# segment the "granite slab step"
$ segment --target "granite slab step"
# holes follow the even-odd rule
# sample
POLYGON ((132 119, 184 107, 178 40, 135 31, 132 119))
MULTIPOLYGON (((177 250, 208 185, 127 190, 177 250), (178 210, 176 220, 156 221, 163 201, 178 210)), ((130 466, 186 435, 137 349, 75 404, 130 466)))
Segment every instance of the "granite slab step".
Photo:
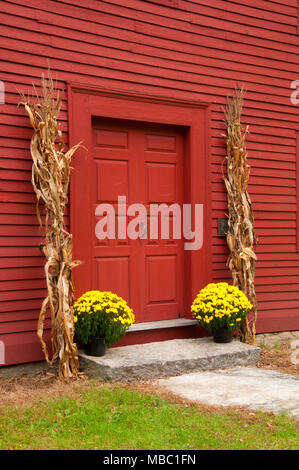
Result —
POLYGON ((213 371, 202 371, 195 373, 186 374, 179 376, 159 379, 158 384, 166 388, 175 394, 186 399, 207 405, 216 406, 231 406, 246 407, 255 410, 260 410, 266 412, 271 412, 276 414, 286 413, 299 420, 299 377, 272 370, 266 370, 251 366, 245 367, 213 371))
POLYGON ((100 357, 88 356, 83 351, 79 351, 80 369, 91 377, 98 377, 105 380, 122 381, 147 380, 162 377, 168 377, 203 370, 209 370, 254 365, 260 357, 261 348, 242 343, 238 340, 234 340, 230 343, 221 344, 214 342, 212 336, 204 338, 178 339, 166 341, 112 348, 108 348, 105 356, 100 357))

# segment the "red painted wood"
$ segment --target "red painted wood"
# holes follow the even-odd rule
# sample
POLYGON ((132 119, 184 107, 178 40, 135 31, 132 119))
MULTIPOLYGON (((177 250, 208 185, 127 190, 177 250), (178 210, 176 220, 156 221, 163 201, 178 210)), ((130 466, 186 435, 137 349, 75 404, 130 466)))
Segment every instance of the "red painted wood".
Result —
MULTIPOLYGON (((222 177, 222 164, 225 157, 222 105, 237 81, 248 89, 243 114, 244 124, 251 126, 247 141, 251 173, 249 187, 256 219, 256 229, 259 237, 256 285, 260 299, 258 331, 298 329, 299 308, 288 302, 296 302, 299 289, 298 218, 298 146, 295 135, 299 128, 298 106, 292 105, 290 99, 290 82, 299 79, 298 50, 298 0, 247 1, 197 0, 166 1, 115 0, 82 2, 64 1, 8 0, 0 2, 0 79, 6 83, 5 104, 0 105, 0 337, 9 324, 11 352, 7 356, 10 363, 41 358, 41 353, 33 322, 38 316, 40 293, 44 288, 43 257, 37 248, 44 236, 35 219, 35 197, 31 185, 31 162, 29 147, 32 131, 23 107, 16 107, 20 100, 18 89, 31 94, 33 81, 39 89, 41 73, 45 71, 49 60, 60 90, 74 80, 94 92, 93 97, 78 92, 64 96, 61 115, 62 129, 67 143, 70 130, 72 144, 82 139, 92 156, 82 150, 74 157, 74 166, 80 168, 80 174, 73 174, 71 199, 82 181, 88 186, 96 176, 90 163, 102 146, 94 146, 91 123, 91 115, 184 127, 184 200, 205 201, 205 233, 203 250, 207 263, 201 253, 184 253, 184 273, 190 274, 190 282, 186 281, 184 289, 185 313, 204 279, 232 279, 224 264, 228 254, 225 240, 217 236, 217 217, 225 217, 227 206, 222 177), (35 345, 29 345, 25 331, 28 326, 32 327, 31 338, 35 345), (208 108, 192 108, 194 102, 210 103, 208 108), (103 91, 122 91, 112 99, 103 91), (19 302, 23 299, 24 303, 23 318, 19 302), (199 179, 204 171, 205 177, 202 187, 199 179), (103 89, 101 97, 97 96, 97 89, 103 89)), ((86 261, 77 271, 77 284, 83 291, 89 289, 95 274, 91 246, 84 247, 84 236, 74 239, 74 253, 83 251, 86 261)), ((76 233, 85 232, 93 223, 80 194, 76 202, 80 216, 77 220, 70 209, 70 223, 76 233)), ((162 183, 166 192, 171 190, 170 175, 163 177, 151 166, 150 175, 162 183)), ((171 152, 172 144, 168 138, 159 141, 159 152, 171 152)), ((119 168, 114 178, 121 185, 124 168, 119 168)), ((159 269, 152 262, 147 269, 154 277, 159 269)), ((151 295, 156 299, 160 290, 158 285, 152 287, 151 295)), ((171 297, 173 284, 169 281, 164 291, 171 297)), ((147 142, 150 147, 158 144, 154 137, 148 137, 147 142)), ((84 185, 84 197, 89 197, 88 208, 92 203, 91 196, 84 185)), ((111 190, 103 179, 103 190, 111 190)), ((171 253, 164 256, 172 264, 171 253)), ((150 197, 157 197, 156 186, 150 197)), ((106 159, 114 159, 111 151, 106 159)), ((143 256, 148 255, 143 244, 143 256)))
MULTIPOLYGON (((17 332, 15 329, 14 332, 9 334, 1 333, 1 340, 5 346, 5 365, 15 364, 22 363, 38 361, 44 361, 44 356, 39 343, 36 339, 36 331, 25 331, 17 332)), ((45 341, 47 345, 49 351, 51 351, 51 344, 49 331, 45 331, 45 341)))
MULTIPOLYGON (((296 186, 296 204, 297 208, 296 213, 297 218, 296 235, 297 235, 296 244, 297 251, 299 251, 299 130, 297 131, 296 132, 296 182, 295 180, 296 186)), ((299 4, 298 6, 298 13, 299 11, 299 4)))
MULTIPOLYGON (((35 330, 36 326, 36 318, 27 320, 23 319, 19 321, 15 321, 15 320, 12 316, 11 321, 7 321, 7 320, 3 323, 1 325, 1 330, 3 334, 10 333, 8 334, 13 334, 16 332, 31 332, 35 330)), ((45 330, 49 330, 50 326, 50 319, 46 317, 44 324, 45 330)))
MULTIPOLYGON (((86 133, 89 137, 89 152, 94 158, 85 159, 85 171, 93 175, 90 193, 84 192, 84 181, 76 176, 72 180, 71 203, 72 207, 82 206, 86 208, 90 204, 92 214, 99 202, 109 202, 116 205, 118 195, 126 195, 128 204, 141 202, 147 206, 151 203, 180 203, 190 201, 205 201, 207 196, 205 192, 205 181, 206 167, 204 159, 195 159, 195 152, 191 153, 187 145, 184 153, 184 141, 197 148, 197 155, 206 140, 205 132, 204 111, 198 108, 199 104, 183 103, 170 102, 153 99, 140 103, 141 98, 127 95, 110 96, 95 90, 94 95, 90 95, 89 106, 84 121, 90 123, 87 115, 100 116, 101 120, 93 118, 93 131, 91 124, 86 133), (183 167, 184 159, 185 164, 194 175, 198 172, 202 175, 202 186, 192 182, 183 167), (183 138, 183 126, 180 130, 164 125, 168 123, 187 125, 192 129, 192 134, 183 138), (109 124, 102 116, 127 117, 135 121, 131 125, 128 120, 109 124), (159 124, 136 124, 136 121, 155 121, 159 124), (185 195, 182 187, 187 183, 185 195), (130 99, 130 107, 126 105, 130 99)), ((93 235, 96 220, 91 216, 86 224, 91 223, 88 233, 82 231, 82 222, 79 216, 79 210, 74 210, 71 214, 71 228, 77 242, 76 257, 86 259, 85 265, 74 273, 76 284, 82 293, 84 285, 98 289, 114 290, 127 299, 134 309, 137 321, 145 321, 190 316, 190 299, 208 279, 207 251, 184 253, 182 240, 176 240, 171 243, 163 240, 152 241, 140 240, 100 242, 93 235), (192 282, 185 269, 186 281, 184 281, 184 265, 189 257, 193 273, 192 282)), ((74 89, 72 96, 72 121, 75 127, 78 104, 82 102, 83 96, 88 96, 88 90, 81 90, 81 95, 74 89)), ((71 141, 83 137, 82 128, 72 128, 71 141)), ((80 174, 80 156, 74 174, 80 174)))
MULTIPOLYGON (((8 280, 0 281, 0 291, 6 294, 12 291, 12 299, 13 299, 14 294, 16 299, 20 291, 23 292, 24 290, 29 291, 29 294, 34 289, 38 289, 45 288, 45 280, 43 279, 25 279, 23 280, 8 280)), ((1 299, 2 297, 3 293, 2 295, 1 293, 1 299)))
POLYGON ((178 339, 195 338, 200 337, 207 336, 207 332, 202 328, 196 325, 194 326, 183 327, 177 328, 168 328, 137 332, 132 332, 127 334, 117 342, 112 345, 112 347, 116 347, 132 345, 137 344, 143 344, 153 342, 165 341, 174 339, 178 339))

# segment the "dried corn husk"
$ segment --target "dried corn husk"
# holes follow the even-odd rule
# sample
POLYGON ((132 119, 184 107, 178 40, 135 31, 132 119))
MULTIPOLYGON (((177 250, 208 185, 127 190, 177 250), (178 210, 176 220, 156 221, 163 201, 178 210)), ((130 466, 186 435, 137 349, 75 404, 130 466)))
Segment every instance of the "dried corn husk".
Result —
POLYGON ((244 88, 234 90, 232 98, 227 98, 226 108, 224 111, 227 134, 223 136, 226 142, 226 149, 227 175, 223 177, 227 192, 228 210, 228 224, 227 243, 230 253, 227 264, 232 273, 233 283, 237 286, 247 295, 253 306, 252 314, 242 323, 240 330, 241 341, 255 344, 255 330, 257 315, 257 304, 254 281, 255 275, 255 264, 257 257, 254 251, 254 244, 258 241, 254 229, 254 216, 250 198, 247 190, 250 168, 247 162, 247 155, 245 143, 246 134, 248 133, 248 127, 243 129, 241 123, 241 119, 243 100, 245 92, 244 88))
POLYGON ((55 88, 49 70, 48 79, 43 76, 41 85, 42 91, 41 97, 37 93, 35 99, 26 97, 21 93, 24 100, 23 104, 28 115, 34 131, 31 141, 30 149, 33 162, 32 169, 32 183, 37 199, 36 209, 39 222, 41 226, 43 225, 38 204, 42 203, 45 209, 45 243, 40 247, 47 259, 45 266, 45 273, 48 295, 43 301, 38 321, 37 334, 40 340, 46 361, 51 365, 58 357, 58 375, 61 380, 80 377, 77 346, 74 342, 73 304, 74 290, 72 278, 72 269, 81 262, 72 260, 72 235, 65 229, 64 218, 65 209, 68 201, 68 192, 71 157, 80 145, 76 145, 66 152, 58 120, 61 103, 61 97, 59 91, 55 88), (51 316, 51 329, 52 355, 51 360, 46 344, 43 339, 44 323, 47 308, 50 308, 51 316))

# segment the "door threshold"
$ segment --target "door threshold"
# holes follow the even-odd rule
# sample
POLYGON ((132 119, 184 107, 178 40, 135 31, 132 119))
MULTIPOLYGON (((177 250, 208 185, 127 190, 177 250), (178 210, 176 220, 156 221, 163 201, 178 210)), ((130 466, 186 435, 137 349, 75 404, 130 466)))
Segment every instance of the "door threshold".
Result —
POLYGON ((197 320, 195 320, 187 318, 178 318, 176 319, 164 320, 148 322, 141 322, 133 324, 127 331, 127 333, 133 332, 150 330, 168 328, 175 328, 187 326, 192 326, 198 324, 197 320))

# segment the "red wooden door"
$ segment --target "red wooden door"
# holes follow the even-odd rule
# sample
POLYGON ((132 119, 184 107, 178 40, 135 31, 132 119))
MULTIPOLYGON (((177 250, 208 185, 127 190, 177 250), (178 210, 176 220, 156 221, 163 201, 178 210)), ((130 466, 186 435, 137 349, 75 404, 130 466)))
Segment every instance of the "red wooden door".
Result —
MULTIPOLYGON (((165 126, 134 124, 124 121, 107 121, 93 120, 93 177, 92 186, 93 214, 98 205, 105 203, 113 205, 115 212, 115 239, 99 240, 96 236, 90 241, 93 245, 92 256, 93 273, 92 277, 93 289, 113 291, 127 300, 134 311, 137 322, 169 319, 183 316, 184 302, 184 260, 183 241, 172 237, 172 212, 170 212, 170 235, 168 239, 162 239, 160 229, 156 239, 151 239, 150 222, 150 204, 164 204, 169 205, 176 203, 182 206, 184 173, 183 168, 184 136, 176 128, 165 126), (118 239, 118 227, 125 219, 127 224, 135 218, 134 213, 126 217, 118 212, 118 196, 126 196, 126 211, 134 202, 146 206, 148 223, 144 225, 134 240, 129 237, 118 239)), ((102 218, 95 216, 95 225, 102 218)))

